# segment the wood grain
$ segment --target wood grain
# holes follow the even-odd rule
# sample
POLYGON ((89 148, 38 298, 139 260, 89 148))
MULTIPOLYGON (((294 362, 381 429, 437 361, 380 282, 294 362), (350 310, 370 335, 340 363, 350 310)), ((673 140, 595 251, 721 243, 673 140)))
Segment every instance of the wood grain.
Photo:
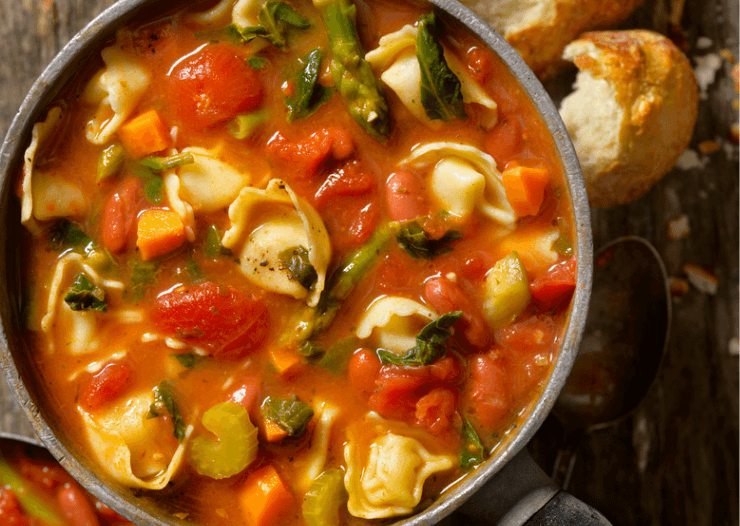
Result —
MULTIPOLYGON (((592 210, 596 248, 614 238, 629 234, 643 235, 657 247, 671 275, 683 278, 682 266, 689 261, 713 271, 719 279, 719 290, 713 297, 694 289, 675 301, 671 340, 659 378, 638 411, 615 427, 591 434, 580 450, 570 491, 604 512, 615 525, 644 524, 738 525, 738 358, 729 354, 729 340, 738 337, 738 148, 727 146, 727 150, 711 154, 705 168, 686 171, 675 170, 638 202, 609 210, 592 210), (684 213, 689 217, 691 232, 690 237, 672 242, 666 236, 666 223, 684 213)), ((114 1, 110 0, 0 0, 0 136, 4 136, 20 103, 36 77, 56 53, 85 24, 114 1)), ((728 48, 738 57, 738 0, 688 0, 681 3, 681 21, 691 57, 728 48), (694 45, 699 36, 712 38, 711 48, 698 51, 694 45)), ((691 147, 706 139, 726 139, 731 124, 739 118, 731 103, 737 96, 732 87, 729 64, 724 63, 702 104, 691 147)), ((667 33, 672 12, 676 16, 675 0, 648 0, 623 27, 653 28, 667 33)), ((547 470, 563 433, 552 416, 535 438, 530 450, 547 470)), ((0 429, 31 435, 31 428, 17 410, 4 382, 0 382, 0 429)), ((554 95, 567 93, 574 74, 567 72, 548 87, 554 95)))

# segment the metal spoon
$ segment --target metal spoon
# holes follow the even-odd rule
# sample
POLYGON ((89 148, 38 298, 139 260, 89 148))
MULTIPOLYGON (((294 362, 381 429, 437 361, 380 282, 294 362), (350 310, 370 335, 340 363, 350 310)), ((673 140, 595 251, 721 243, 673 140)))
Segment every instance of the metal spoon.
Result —
POLYGON ((613 425, 630 415, 647 393, 656 376, 666 349, 671 320, 671 301, 666 270, 655 248, 645 239, 633 235, 614 240, 600 250, 595 257, 592 294, 583 339, 572 371, 557 401, 553 412, 566 430, 565 441, 556 458, 552 476, 565 490, 568 486, 575 461, 575 452, 587 433, 613 425))

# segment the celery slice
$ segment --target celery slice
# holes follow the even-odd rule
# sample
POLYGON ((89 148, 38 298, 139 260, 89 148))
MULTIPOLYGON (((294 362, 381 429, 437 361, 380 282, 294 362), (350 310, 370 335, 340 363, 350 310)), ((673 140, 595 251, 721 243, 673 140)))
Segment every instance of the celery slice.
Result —
POLYGON ((526 308, 530 301, 529 280, 525 269, 517 253, 513 250, 509 255, 498 261, 487 275, 485 285, 485 295, 484 312, 489 323, 494 327, 506 325, 514 321, 519 314, 526 308))
POLYGON ((304 520, 307 526, 337 526, 339 522, 339 506, 345 503, 348 498, 343 481, 344 474, 340 468, 334 468, 324 472, 316 478, 311 487, 304 497, 302 505, 302 512, 304 520))
POLYGON ((189 451, 190 463, 198 473, 216 479, 226 478, 235 475, 243 470, 256 459, 258 444, 258 429, 251 422, 245 408, 234 402, 225 402, 213 406, 204 413, 202 423, 205 428, 216 436, 217 440, 203 436, 193 438, 189 451))

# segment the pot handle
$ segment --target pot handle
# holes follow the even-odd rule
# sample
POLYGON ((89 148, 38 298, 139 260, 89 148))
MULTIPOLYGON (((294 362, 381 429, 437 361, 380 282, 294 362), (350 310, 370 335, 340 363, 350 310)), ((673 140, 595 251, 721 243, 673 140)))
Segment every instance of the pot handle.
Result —
POLYGON ((525 524, 532 526, 566 524, 577 524, 585 526, 611 526, 610 522, 598 511, 558 488, 555 484, 536 464, 527 451, 524 449, 515 456, 484 486, 460 507, 459 511, 479 524, 488 524, 500 526, 520 526, 525 524))

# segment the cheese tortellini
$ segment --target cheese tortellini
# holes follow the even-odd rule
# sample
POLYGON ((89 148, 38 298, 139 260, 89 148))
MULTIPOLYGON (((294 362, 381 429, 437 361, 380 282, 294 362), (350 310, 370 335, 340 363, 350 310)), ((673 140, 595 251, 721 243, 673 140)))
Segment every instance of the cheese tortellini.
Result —
POLYGON ((351 438, 345 446, 345 459, 347 466, 345 477, 345 486, 349 494, 348 509, 353 516, 368 519, 384 518, 411 513, 421 500, 424 483, 434 473, 450 469, 456 464, 453 456, 432 454, 417 439, 388 432, 376 438, 370 446, 366 462, 362 466, 358 446, 351 438))
MULTIPOLYGON (((380 75, 381 80, 396 93, 403 103, 416 118, 428 126, 442 126, 442 121, 429 119, 421 102, 421 72, 416 53, 416 40, 419 28, 411 25, 406 25, 399 30, 381 37, 377 48, 367 53, 365 58, 380 75)), ((497 104, 488 96, 480 85, 470 77, 465 67, 452 53, 445 49, 444 57, 450 69, 460 81, 463 102, 477 104, 483 107, 484 113, 482 125, 488 130, 496 125, 498 118, 497 104)))
POLYGON ((416 336, 424 326, 438 318, 436 313, 423 305, 413 300, 396 296, 383 296, 374 301, 368 308, 361 319, 356 332, 357 337, 364 340, 372 337, 372 342, 375 347, 388 350, 397 355, 401 355, 416 345, 416 336))
POLYGON ((331 257, 331 243, 325 226, 319 214, 306 202, 295 194, 285 182, 273 178, 264 190, 248 187, 243 188, 229 208, 231 227, 224 235, 222 245, 239 253, 241 271, 253 283, 267 290, 292 296, 297 299, 306 299, 308 306, 313 307, 317 305, 325 284, 327 270, 331 257), (282 251, 300 246, 308 252, 308 260, 318 276, 309 291, 297 281, 278 259, 282 251))
POLYGON ((113 135, 132 113, 149 86, 151 79, 150 73, 131 55, 117 46, 110 46, 102 50, 101 54, 106 67, 98 72, 89 82, 83 94, 83 100, 98 107, 92 120, 87 124, 86 137, 91 143, 99 145, 105 144, 110 141, 113 135))
POLYGON ((220 160, 215 152, 200 147, 189 147, 183 149, 181 153, 191 153, 195 162, 180 167, 177 171, 180 182, 180 196, 192 206, 195 211, 213 212, 226 207, 235 200, 242 188, 250 183, 250 176, 236 170, 229 165, 220 160))
MULTIPOLYGON (((141 392, 103 413, 94 417, 78 406, 78 411, 82 417, 87 438, 99 465, 112 477, 122 484, 131 487, 156 490, 163 489, 181 465, 192 426, 188 427, 185 432, 185 438, 171 456, 161 446, 156 438, 163 430, 160 426, 165 427, 161 418, 149 418, 150 406, 153 400, 152 392, 141 392)), ((165 431, 171 433, 171 429, 165 431)))
POLYGON ((488 154, 470 145, 447 142, 436 142, 417 147, 400 163, 423 172, 430 168, 429 185, 431 193, 445 211, 465 220, 476 210, 485 216, 501 225, 505 233, 514 229, 516 222, 516 214, 507 199, 504 187, 494 159, 488 154))
POLYGON ((215 25, 233 23, 241 27, 255 26, 259 24, 258 13, 263 3, 258 0, 222 0, 211 9, 192 16, 192 19, 199 24, 208 25, 215 25), (231 14, 231 20, 228 19, 231 14))

